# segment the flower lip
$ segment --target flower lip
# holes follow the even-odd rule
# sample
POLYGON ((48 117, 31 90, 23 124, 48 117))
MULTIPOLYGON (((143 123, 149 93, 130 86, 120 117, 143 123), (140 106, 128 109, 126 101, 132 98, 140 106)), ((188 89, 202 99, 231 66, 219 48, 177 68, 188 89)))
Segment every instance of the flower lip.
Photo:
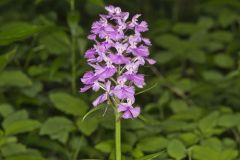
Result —
POLYGON ((118 106, 118 112, 122 112, 123 114, 122 113, 122 118, 126 119, 135 118, 140 114, 140 107, 134 107, 132 106, 128 103, 120 103, 118 106))

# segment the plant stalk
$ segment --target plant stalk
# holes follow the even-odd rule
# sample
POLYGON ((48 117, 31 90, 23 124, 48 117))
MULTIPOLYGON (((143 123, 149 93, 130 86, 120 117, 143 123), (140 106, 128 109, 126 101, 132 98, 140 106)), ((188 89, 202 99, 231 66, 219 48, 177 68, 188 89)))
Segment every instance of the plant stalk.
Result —
POLYGON ((115 115, 115 160, 121 160, 121 121, 120 116, 121 116, 119 112, 117 110, 117 103, 118 103, 116 99, 112 98, 108 99, 110 100, 110 102, 112 105, 115 115))
POLYGON ((72 71, 72 75, 71 79, 72 77, 71 81, 72 89, 72 94, 75 94, 76 92, 76 52, 75 54, 76 50, 76 39, 74 35, 72 35, 71 50, 71 55, 72 71))
POLYGON ((119 112, 116 111, 115 114, 115 150, 116 160, 121 160, 121 123, 120 116, 119 112))
MULTIPOLYGON (((76 32, 71 30, 71 64, 72 62, 71 70, 72 74, 71 79, 71 84, 72 94, 76 94, 76 75, 77 77, 76 68, 76 37, 74 33, 76 32)), ((75 0, 70 0, 70 5, 71 11, 74 11, 75 9, 75 0)))
POLYGON ((75 10, 75 0, 70 0, 70 7, 72 11, 75 10))

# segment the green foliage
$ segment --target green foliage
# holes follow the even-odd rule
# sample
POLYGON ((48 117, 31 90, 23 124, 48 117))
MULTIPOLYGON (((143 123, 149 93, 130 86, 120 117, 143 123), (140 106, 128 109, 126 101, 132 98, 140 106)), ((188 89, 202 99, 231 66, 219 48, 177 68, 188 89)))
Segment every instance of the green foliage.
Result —
POLYGON ((179 160, 183 159, 186 155, 186 151, 185 147, 181 141, 177 140, 173 140, 171 141, 170 141, 167 147, 167 150, 169 155, 177 160, 179 160))
POLYGON ((51 137, 51 139, 55 139, 58 140, 63 143, 66 143, 67 140, 70 132, 74 130, 74 126, 71 121, 64 117, 52 117, 54 118, 49 118, 42 126, 40 131, 40 135, 47 135, 51 137))
POLYGON ((141 151, 152 152, 156 152, 162 149, 166 148, 166 147, 168 143, 167 139, 160 137, 149 137, 145 138, 139 141, 138 145, 137 143, 137 149, 138 147, 141 151))
POLYGON ((0 56, 0 71, 2 71, 13 57, 16 53, 16 49, 14 49, 0 56))
POLYGON ((160 153, 156 153, 145 156, 137 159, 138 160, 146 160, 158 158, 162 158, 163 157, 165 158, 166 157, 166 153, 165 155, 164 152, 158 152, 160 153), (161 156, 162 156, 162 157, 161 157, 161 156))
POLYGON ((49 96, 51 100, 54 104, 55 107, 60 110, 66 113, 71 114, 77 116, 77 115, 81 115, 86 114, 85 113, 87 109, 87 104, 86 106, 85 102, 78 98, 76 98, 67 94, 67 93, 62 92, 58 92, 56 93, 51 93, 49 96))
POLYGON ((30 80, 22 71, 16 70, 12 70, 10 71, 3 71, 0 76, 0 86, 9 87, 24 87, 31 86, 32 84, 31 78, 30 80))
POLYGON ((84 122, 81 118, 77 121, 77 125, 80 131, 84 134, 89 136, 90 135, 98 128, 98 119, 96 118, 90 118, 85 121, 84 122))
POLYGON ((60 0, 56 1, 28 0, 15 1, 11 0, 1 0, 0 5, 1 14, 0 21, 0 133, 0 160, 66 160, 95 159, 114 160, 114 131, 112 109, 109 105, 102 105, 93 109, 91 103, 97 95, 91 92, 85 94, 75 93, 81 85, 79 79, 85 71, 89 69, 83 57, 85 50, 91 46, 87 36, 90 28, 90 24, 98 18, 98 14, 104 12, 104 6, 108 4, 120 5, 123 10, 132 13, 141 13, 143 17, 149 24, 149 32, 145 35, 152 41, 151 54, 157 62, 152 68, 147 66, 140 71, 145 75, 147 85, 142 89, 136 90, 136 102, 141 108, 142 114, 139 119, 122 121, 122 148, 123 160, 239 160, 240 132, 240 102, 239 98, 240 82, 239 72, 240 40, 240 16, 239 12, 240 2, 236 0, 179 0, 165 1, 153 0, 149 1, 85 0, 60 0), (77 67, 76 80, 71 72, 73 67, 77 67), (75 61, 71 59, 73 50, 77 51, 75 61), (71 88, 73 82, 77 82, 77 87, 71 88))
POLYGON ((20 120, 22 121, 18 121, 8 124, 9 125, 5 127, 5 134, 8 135, 12 135, 20 133, 22 133, 26 132, 31 131, 39 127, 40 125, 41 124, 37 121, 33 120, 20 120))
POLYGON ((15 21, 15 22, 6 23, 0 27, 0 45, 6 45, 14 42, 28 37, 42 30, 41 29, 39 26, 37 26, 24 22, 19 22, 15 21))

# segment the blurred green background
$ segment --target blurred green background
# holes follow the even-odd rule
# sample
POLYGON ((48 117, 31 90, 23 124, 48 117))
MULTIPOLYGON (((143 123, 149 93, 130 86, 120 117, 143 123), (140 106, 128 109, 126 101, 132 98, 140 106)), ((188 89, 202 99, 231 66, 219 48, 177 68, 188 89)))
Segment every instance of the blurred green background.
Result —
POLYGON ((92 45, 86 38, 90 30, 91 23, 99 18, 98 14, 105 13, 104 6, 111 4, 119 6, 125 11, 129 11, 132 15, 138 13, 142 13, 142 20, 146 20, 149 24, 150 31, 144 35, 150 38, 153 44, 151 48, 151 56, 158 61, 153 67, 144 67, 141 72, 146 75, 147 87, 156 86, 147 92, 137 95, 136 101, 142 108, 142 115, 145 119, 127 120, 122 121, 122 143, 123 159, 132 160, 240 160, 240 56, 240 0, 234 0, 74 0, 0 0, 0 139, 0 160, 73 160, 88 159, 113 160, 114 154, 113 140, 114 134, 114 127, 112 114, 110 108, 104 115, 105 105, 82 121, 83 116, 92 108, 91 102, 99 93, 89 92, 85 94, 79 94, 79 89, 82 85, 79 80, 83 73, 89 69, 83 57, 84 51, 92 45))

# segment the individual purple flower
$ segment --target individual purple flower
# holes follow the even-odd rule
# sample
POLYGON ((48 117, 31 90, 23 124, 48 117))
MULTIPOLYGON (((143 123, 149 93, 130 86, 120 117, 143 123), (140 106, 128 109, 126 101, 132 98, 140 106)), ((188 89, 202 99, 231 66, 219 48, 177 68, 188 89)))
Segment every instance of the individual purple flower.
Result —
POLYGON ((126 57, 120 53, 116 53, 118 54, 110 54, 109 56, 112 62, 119 65, 122 64, 126 64, 130 63, 130 62, 129 58, 126 57))
POLYGON ((124 119, 136 118, 140 113, 140 107, 134 107, 129 103, 120 103, 118 106, 118 112, 122 112, 123 113, 122 116, 124 119))
POLYGON ((81 81, 85 84, 92 84, 96 81, 98 77, 95 75, 93 71, 89 71, 85 73, 81 79, 81 81))
POLYGON ((147 38, 142 38, 142 42, 143 41, 145 45, 150 46, 152 45, 149 39, 147 38))
POLYGON ((129 21, 129 13, 121 11, 121 8, 110 5, 104 8, 107 10, 108 14, 101 14, 100 19, 92 24, 91 33, 87 38, 95 42, 93 47, 86 51, 84 56, 87 60, 88 64, 92 67, 92 70, 85 73, 81 79, 81 80, 84 85, 80 90, 81 93, 91 89, 94 91, 104 90, 104 93, 96 98, 93 102, 93 106, 97 106, 102 103, 106 102, 117 103, 117 111, 121 113, 123 119, 136 118, 140 113, 140 107, 133 107, 135 100, 135 88, 143 88, 145 84, 144 75, 139 73, 139 67, 147 64, 151 65, 155 63, 155 60, 149 58, 149 47, 151 43, 149 39, 142 36, 142 33, 148 30, 148 26, 146 21, 139 21, 140 14, 135 14, 129 21))
POLYGON ((132 74, 126 73, 123 75, 121 76, 132 82, 139 88, 143 88, 143 87, 145 84, 144 79, 144 75, 142 74, 130 73, 132 74))
POLYGON ((92 104, 93 104, 94 108, 95 107, 100 104, 104 102, 109 98, 107 97, 111 95, 111 82, 109 81, 107 81, 105 85, 105 89, 104 87, 105 93, 96 98, 96 100, 94 100, 92 104))
POLYGON ((84 57, 88 59, 94 59, 96 55, 97 55, 96 50, 95 48, 90 48, 90 49, 86 51, 84 57))
POLYGON ((136 31, 139 32, 144 32, 148 30, 148 26, 146 22, 144 21, 140 22, 142 23, 136 25, 135 28, 136 31))
POLYGON ((114 88, 113 93, 117 98, 118 98, 122 100, 127 99, 125 98, 134 99, 134 93, 135 95, 134 87, 132 86, 122 85, 118 85, 114 88))
POLYGON ((106 66, 104 67, 100 70, 98 74, 100 79, 104 79, 103 80, 111 77, 117 72, 116 68, 113 66, 106 66))
POLYGON ((147 46, 141 45, 137 47, 131 49, 132 53, 136 56, 147 57, 149 55, 149 51, 147 46))
POLYGON ((141 15, 140 14, 136 14, 136 16, 135 14, 129 24, 129 26, 131 29, 135 27, 137 24, 138 26, 138 19, 141 15))

